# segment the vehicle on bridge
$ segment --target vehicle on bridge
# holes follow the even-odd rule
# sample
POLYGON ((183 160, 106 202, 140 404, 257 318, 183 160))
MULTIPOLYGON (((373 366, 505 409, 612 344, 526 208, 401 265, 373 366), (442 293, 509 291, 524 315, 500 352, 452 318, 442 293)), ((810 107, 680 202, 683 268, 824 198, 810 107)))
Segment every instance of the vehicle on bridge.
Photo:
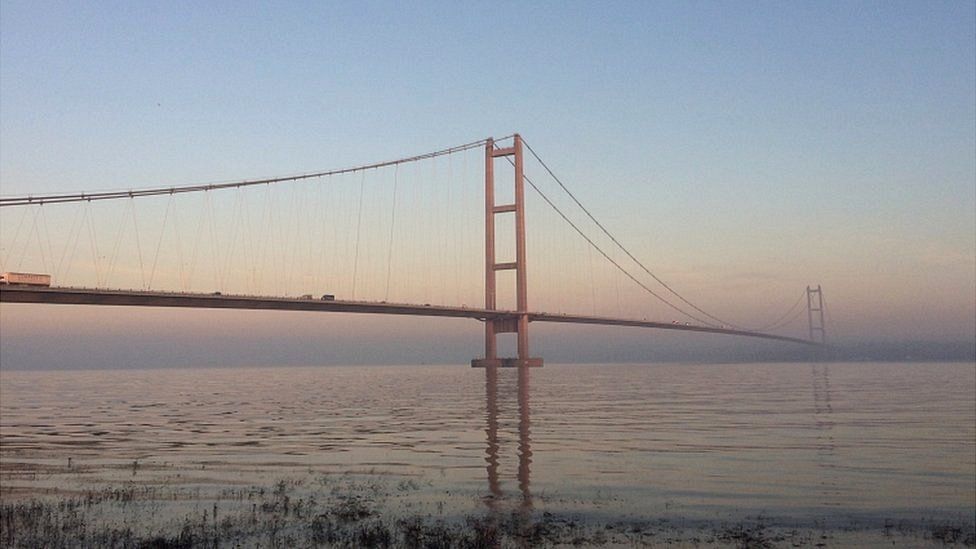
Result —
POLYGON ((30 273, 6 272, 0 274, 0 284, 36 286, 51 287, 51 275, 46 274, 30 273))
POLYGON ((321 296, 321 300, 324 301, 335 301, 335 296, 332 294, 325 294, 321 296))

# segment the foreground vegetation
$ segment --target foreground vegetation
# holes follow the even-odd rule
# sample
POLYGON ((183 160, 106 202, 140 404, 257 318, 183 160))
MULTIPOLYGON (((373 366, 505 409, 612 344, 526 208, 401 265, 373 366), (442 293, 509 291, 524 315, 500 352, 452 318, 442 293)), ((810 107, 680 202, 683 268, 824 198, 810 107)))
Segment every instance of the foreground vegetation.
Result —
POLYGON ((883 528, 786 528, 758 518, 737 523, 675 525, 666 520, 634 520, 602 521, 535 511, 512 502, 489 502, 488 510, 480 515, 453 516, 449 514, 393 512, 383 503, 393 494, 417 488, 408 480, 391 487, 381 483, 346 479, 339 481, 324 478, 314 487, 299 481, 281 481, 271 487, 226 488, 210 499, 176 487, 132 485, 88 491, 80 495, 55 499, 29 499, 0 505, 0 547, 90 547, 161 548, 215 547, 358 547, 465 548, 557 546, 628 546, 671 545, 690 546, 785 547, 847 545, 931 545, 976 545, 973 523, 961 521, 886 522, 883 528))

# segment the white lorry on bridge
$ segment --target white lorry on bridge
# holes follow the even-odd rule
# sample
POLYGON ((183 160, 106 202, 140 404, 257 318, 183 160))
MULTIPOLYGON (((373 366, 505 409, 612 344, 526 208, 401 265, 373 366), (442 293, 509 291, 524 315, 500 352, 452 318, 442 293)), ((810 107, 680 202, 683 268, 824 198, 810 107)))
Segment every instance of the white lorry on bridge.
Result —
POLYGON ((37 286, 50 287, 51 283, 51 275, 45 274, 29 273, 5 272, 0 274, 0 284, 20 285, 37 286))

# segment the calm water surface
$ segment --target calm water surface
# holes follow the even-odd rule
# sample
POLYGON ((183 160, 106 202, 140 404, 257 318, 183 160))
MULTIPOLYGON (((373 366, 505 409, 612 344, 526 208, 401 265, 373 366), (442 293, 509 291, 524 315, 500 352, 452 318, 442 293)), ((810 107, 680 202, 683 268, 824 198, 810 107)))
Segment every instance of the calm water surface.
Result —
POLYGON ((736 364, 546 365, 520 381, 517 370, 484 371, 458 366, 339 367, 2 372, 0 387, 0 492, 4 500, 62 495, 124 480, 207 488, 263 482, 303 473, 345 473, 416 479, 416 501, 444 498, 458 514, 501 504, 561 513, 713 520, 760 515, 798 524, 860 522, 868 524, 898 518, 971 517, 976 511, 976 365, 955 363, 838 363, 830 364, 736 364))

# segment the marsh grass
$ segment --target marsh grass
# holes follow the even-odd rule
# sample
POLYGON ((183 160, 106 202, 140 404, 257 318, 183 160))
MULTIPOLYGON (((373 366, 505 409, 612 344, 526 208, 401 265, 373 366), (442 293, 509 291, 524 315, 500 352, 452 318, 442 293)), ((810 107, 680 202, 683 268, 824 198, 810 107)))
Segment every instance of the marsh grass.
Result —
POLYGON ((309 476, 305 478, 285 478, 266 486, 222 487, 209 496, 194 488, 132 484, 92 489, 81 494, 53 499, 32 499, 0 504, 0 546, 13 548, 60 547, 155 548, 224 547, 392 547, 441 549, 505 547, 598 546, 630 547, 660 545, 739 547, 806 547, 871 544, 911 546, 974 545, 973 522, 957 521, 886 522, 884 528, 868 529, 785 528, 760 517, 733 523, 675 525, 667 520, 604 520, 534 511, 514 505, 500 505, 482 514, 444 515, 429 512, 407 513, 388 502, 418 489, 418 482, 344 476, 309 476))

